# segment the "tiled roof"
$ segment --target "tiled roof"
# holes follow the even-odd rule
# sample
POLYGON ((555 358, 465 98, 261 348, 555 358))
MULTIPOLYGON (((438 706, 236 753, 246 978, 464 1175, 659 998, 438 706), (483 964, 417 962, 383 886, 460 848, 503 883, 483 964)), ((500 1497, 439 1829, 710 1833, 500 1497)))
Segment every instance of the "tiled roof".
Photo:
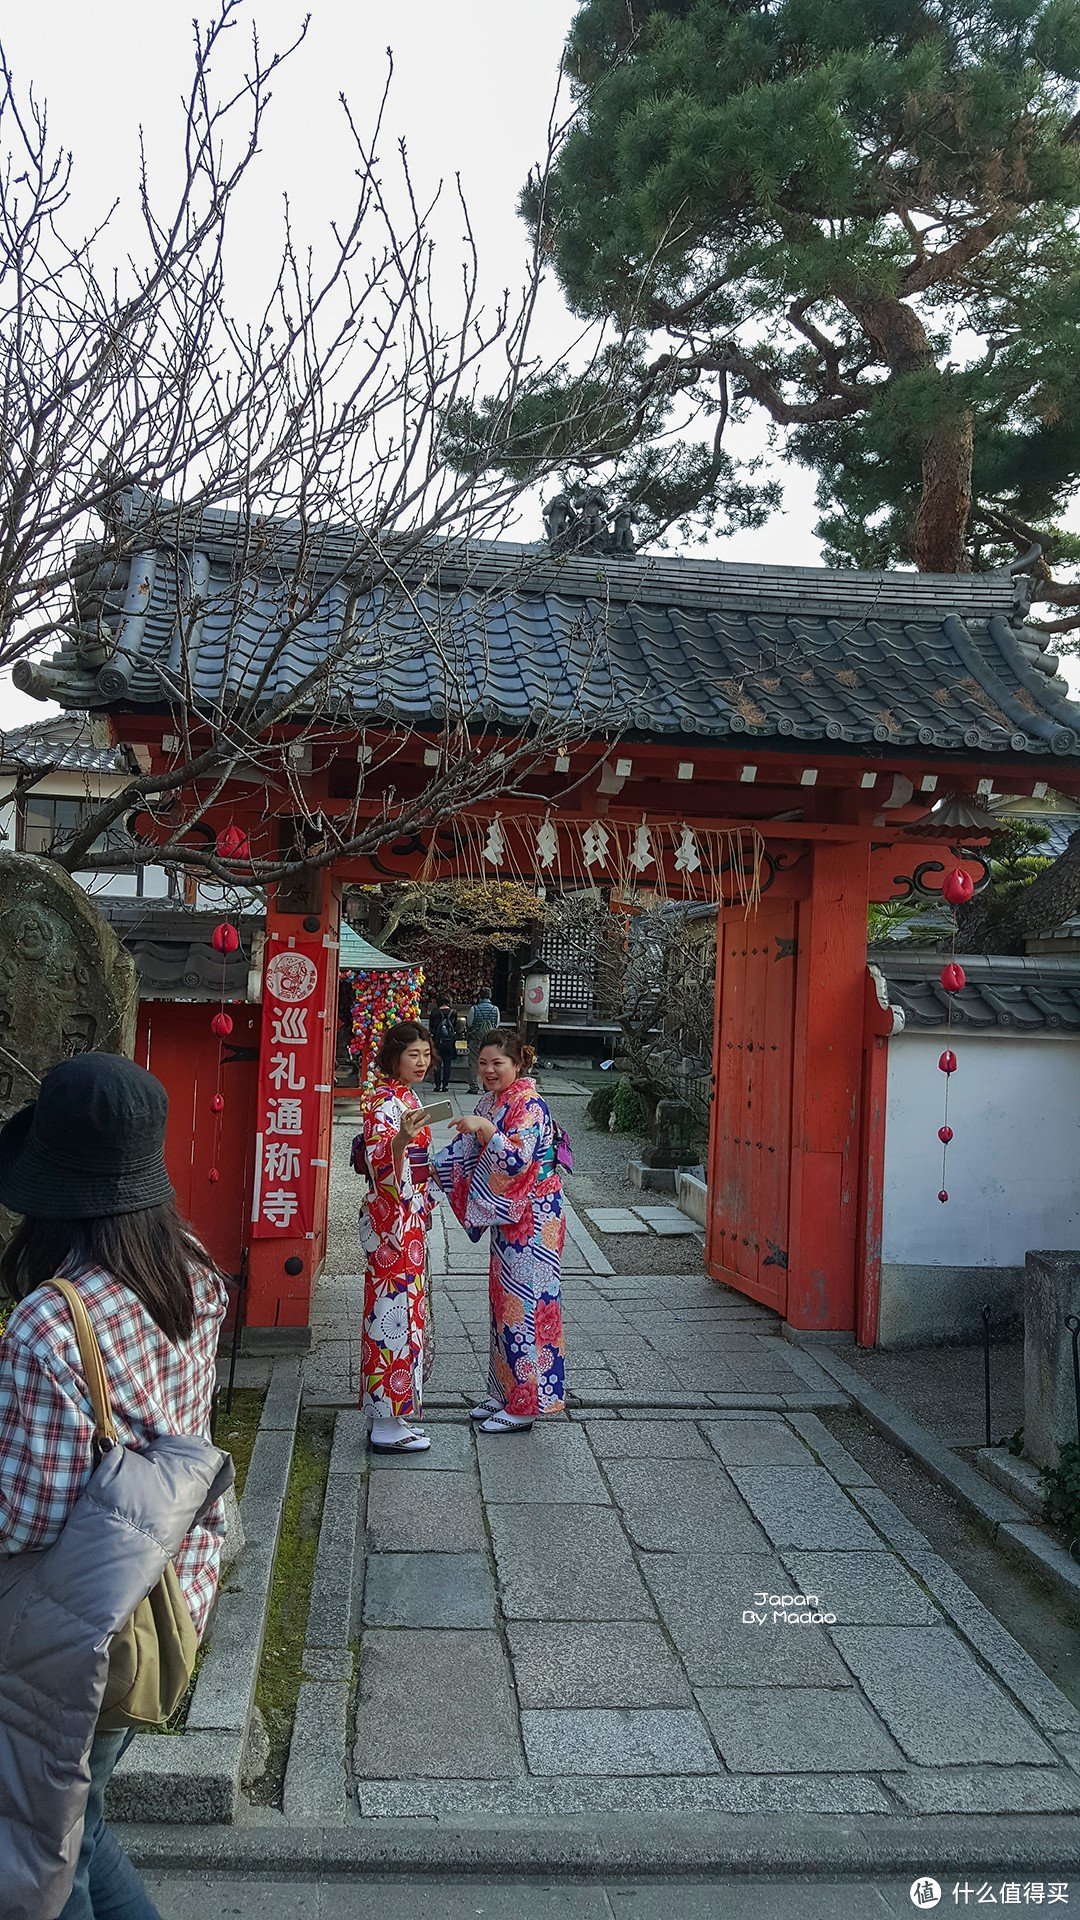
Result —
MULTIPOLYGON (((223 958, 212 946, 210 937, 223 915, 200 913, 179 905, 150 907, 139 901, 102 895, 94 900, 137 964, 140 1000, 217 1002, 222 995, 223 958)), ((242 937, 238 951, 224 959, 224 997, 229 1001, 246 1000, 253 939, 261 930, 262 918, 231 916, 242 937)))
POLYGON ((940 972, 946 956, 937 952, 907 953, 902 956, 880 949, 871 949, 869 958, 885 976, 889 1002, 903 1011, 908 1029, 943 1030, 948 1019, 948 1004, 951 997, 954 1033, 1007 1029, 1018 1033, 1051 1030, 1080 1035, 1080 963, 1070 958, 961 957, 968 983, 960 993, 949 997, 940 986, 940 972))
MULTIPOLYGON (((1012 753, 1080 759, 1080 715, 1041 636, 1023 623, 1024 587, 1008 572, 956 576, 757 566, 681 558, 570 556, 503 542, 437 549, 410 560, 402 583, 359 590, 346 579, 330 580, 315 614, 299 626, 259 695, 269 702, 321 667, 351 621, 356 643, 315 700, 320 716, 354 724, 402 723, 436 729, 461 710, 473 723, 518 729, 537 714, 583 714, 598 731, 729 744, 971 754, 1012 753)), ((281 563, 248 586, 238 611, 233 524, 222 518, 204 530, 198 567, 200 619, 178 618, 175 574, 167 555, 137 557, 112 659, 98 670, 72 644, 21 677, 20 685, 71 706, 167 708, 190 683, 196 702, 209 710, 253 694, 270 660, 284 613, 281 563)), ((322 561, 335 563, 334 535, 325 536, 322 561)))
POLYGON ((91 742, 89 718, 60 717, 5 731, 0 738, 0 766, 38 767, 67 772, 120 773, 124 771, 116 747, 98 748, 91 742))

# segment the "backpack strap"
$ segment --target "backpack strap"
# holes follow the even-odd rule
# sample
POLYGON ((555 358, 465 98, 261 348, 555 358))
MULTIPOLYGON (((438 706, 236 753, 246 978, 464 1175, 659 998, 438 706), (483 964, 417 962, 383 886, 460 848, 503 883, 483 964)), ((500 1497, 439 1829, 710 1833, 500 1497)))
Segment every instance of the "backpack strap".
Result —
POLYGON ((99 1346, 83 1301, 76 1288, 69 1281, 54 1276, 46 1285, 56 1288, 67 1302, 73 1321, 83 1369, 89 1391, 95 1418, 95 1439, 105 1445, 118 1445, 118 1436, 112 1415, 107 1383, 99 1346))

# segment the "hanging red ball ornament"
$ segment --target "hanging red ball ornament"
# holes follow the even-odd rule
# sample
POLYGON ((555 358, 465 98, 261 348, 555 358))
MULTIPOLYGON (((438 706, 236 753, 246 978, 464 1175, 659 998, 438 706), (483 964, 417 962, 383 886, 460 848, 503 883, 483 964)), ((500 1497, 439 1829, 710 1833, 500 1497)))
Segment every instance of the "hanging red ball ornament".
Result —
POLYGON ((236 952, 240 945, 240 937, 237 929, 228 923, 221 923, 213 929, 212 938, 212 945, 217 952, 223 955, 228 955, 236 952))
POLYGON ((223 1095, 219 1093, 214 1095, 211 1101, 211 1111, 216 1114, 220 1114, 224 1110, 225 1102, 223 1095))
POLYGON ((218 833, 216 840, 216 851, 219 858, 232 861, 250 860, 250 848, 248 836, 241 827, 231 824, 218 833))
POLYGON ((943 989, 950 994, 959 993, 966 985, 966 974, 962 966, 954 961, 946 964, 942 969, 940 978, 943 989))
POLYGON ((957 1055, 952 1049, 945 1049, 940 1056, 938 1065, 940 1070, 947 1075, 953 1074, 957 1069, 957 1055))
POLYGON ((952 1128, 946 1124, 939 1128, 938 1133, 938 1138, 946 1146, 951 1142, 954 1137, 954 1133, 952 1128))
POLYGON ((209 1171, 208 1178, 209 1184, 214 1185, 218 1183, 220 1178, 219 1172, 217 1168, 213 1168, 209 1171))
POLYGON ((211 1031, 216 1037, 225 1038, 233 1031, 233 1021, 230 1015, 224 1011, 220 1011, 213 1018, 211 1022, 211 1031))
POLYGON ((946 1189, 941 1189, 938 1194, 939 1202, 943 1204, 947 1203, 949 1199, 949 1195, 946 1189))
POLYGON ((957 907, 965 905, 972 899, 974 891, 974 883, 970 875, 962 869, 958 868, 946 875, 942 885, 942 895, 950 906, 957 907))

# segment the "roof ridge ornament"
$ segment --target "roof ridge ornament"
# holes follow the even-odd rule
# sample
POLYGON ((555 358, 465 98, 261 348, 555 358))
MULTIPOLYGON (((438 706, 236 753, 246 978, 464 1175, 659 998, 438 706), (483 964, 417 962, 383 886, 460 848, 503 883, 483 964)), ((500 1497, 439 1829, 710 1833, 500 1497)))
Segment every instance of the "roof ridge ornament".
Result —
POLYGON ((606 493, 600 488, 579 483, 556 495, 542 508, 548 546, 557 553, 585 552, 609 555, 632 555, 635 551, 632 510, 625 503, 612 509, 609 505, 606 493))

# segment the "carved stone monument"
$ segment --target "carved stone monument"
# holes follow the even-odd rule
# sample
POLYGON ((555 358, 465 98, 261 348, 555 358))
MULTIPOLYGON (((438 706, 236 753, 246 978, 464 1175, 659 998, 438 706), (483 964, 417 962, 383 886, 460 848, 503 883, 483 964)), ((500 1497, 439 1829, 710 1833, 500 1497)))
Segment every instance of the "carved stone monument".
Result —
POLYGON ((132 1054, 138 1001, 137 973, 133 962, 83 890, 55 863, 34 855, 0 850, 0 1124, 37 1095, 37 1084, 51 1066, 81 1051, 132 1054))

